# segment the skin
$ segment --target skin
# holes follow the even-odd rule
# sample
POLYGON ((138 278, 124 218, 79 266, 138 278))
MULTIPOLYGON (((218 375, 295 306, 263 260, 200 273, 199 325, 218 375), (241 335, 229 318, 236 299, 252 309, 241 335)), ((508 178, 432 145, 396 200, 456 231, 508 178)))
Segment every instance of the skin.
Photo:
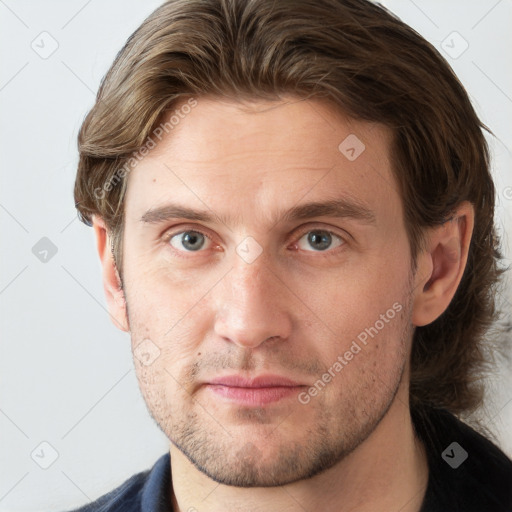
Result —
POLYGON ((350 119, 320 101, 285 97, 281 101, 229 102, 205 97, 130 173, 126 198, 123 248, 122 289, 110 249, 109 234, 100 216, 93 219, 109 310, 114 323, 130 333, 139 384, 151 415, 170 440, 174 510, 221 511, 230 510, 419 511, 429 474, 424 448, 413 432, 408 403, 409 359, 414 327, 431 323, 447 308, 462 277, 473 226, 473 208, 463 202, 452 220, 427 232, 425 250, 419 255, 414 273, 401 202, 390 164, 391 133, 385 126, 350 119), (266 405, 246 406, 218 396, 207 384, 214 377, 237 374, 248 377, 271 373, 287 377, 301 384, 300 393, 266 405), (283 213, 301 204, 341 199, 354 202, 370 211, 373 220, 326 215, 290 220, 283 213), (177 218, 142 219, 169 202, 219 216, 222 220, 201 221, 177 218), (352 162, 337 147, 351 133, 364 143, 366 149, 352 162), (349 361, 344 356, 360 334, 380 320, 383 326, 349 361), (332 379, 316 393, 309 391, 330 367, 332 379), (190 234, 200 248, 194 252, 182 237, 183 232, 190 234), (150 353, 151 364, 139 361, 140 348, 150 353), (333 365, 341 354, 347 363, 336 373, 333 365), (394 304, 397 311, 391 320, 386 316, 394 304), (236 250, 239 245, 249 257, 244 259, 236 250))

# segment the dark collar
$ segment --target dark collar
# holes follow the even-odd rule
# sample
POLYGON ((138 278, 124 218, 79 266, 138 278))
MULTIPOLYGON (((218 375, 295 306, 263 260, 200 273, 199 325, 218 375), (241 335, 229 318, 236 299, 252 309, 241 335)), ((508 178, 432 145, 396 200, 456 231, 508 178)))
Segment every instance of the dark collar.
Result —
MULTIPOLYGON (((411 409, 411 415, 416 435, 424 444, 427 454, 429 469, 429 480, 421 512, 512 512, 512 461, 492 442, 446 410, 427 407, 420 409, 411 409)), ((141 507, 142 512, 172 512, 171 498, 172 488, 170 462, 170 456, 167 452, 155 464, 150 472, 142 490, 141 507)))

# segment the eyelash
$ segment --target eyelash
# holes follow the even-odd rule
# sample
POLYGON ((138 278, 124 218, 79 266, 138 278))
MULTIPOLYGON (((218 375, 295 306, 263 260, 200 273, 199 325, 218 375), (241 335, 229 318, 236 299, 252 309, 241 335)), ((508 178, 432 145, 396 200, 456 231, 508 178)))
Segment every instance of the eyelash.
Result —
MULTIPOLYGON (((333 249, 328 249, 325 251, 303 251, 303 252, 316 254, 316 257, 330 257, 336 255, 341 250, 343 250, 347 242, 347 237, 325 228, 312 226, 308 226, 308 229, 299 232, 299 236, 293 234, 293 238, 297 240, 294 243, 296 246, 303 236, 313 231, 319 231, 323 233, 327 233, 333 237, 340 239, 341 244, 333 249)), ((170 244, 170 240, 176 236, 188 232, 193 232, 198 233, 204 236, 212 243, 214 243, 213 238, 204 231, 199 228, 193 227, 194 228, 184 227, 186 228, 175 232, 171 231, 164 234, 163 239, 165 243, 169 246, 174 253, 177 253, 178 257, 189 259, 189 254, 192 254, 196 251, 180 251, 173 248, 170 244)), ((197 253, 205 252, 200 249, 197 253)))

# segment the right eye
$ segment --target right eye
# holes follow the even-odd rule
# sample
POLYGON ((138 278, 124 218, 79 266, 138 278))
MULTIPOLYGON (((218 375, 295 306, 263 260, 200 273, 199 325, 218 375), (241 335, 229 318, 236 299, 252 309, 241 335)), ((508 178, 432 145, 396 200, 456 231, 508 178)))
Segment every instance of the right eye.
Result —
MULTIPOLYGON (((181 252, 196 252, 203 248, 207 243, 211 243, 211 239, 206 235, 198 231, 192 230, 187 230, 172 234, 168 238, 170 245, 177 250, 181 252)), ((208 248, 209 244, 205 247, 208 248)))

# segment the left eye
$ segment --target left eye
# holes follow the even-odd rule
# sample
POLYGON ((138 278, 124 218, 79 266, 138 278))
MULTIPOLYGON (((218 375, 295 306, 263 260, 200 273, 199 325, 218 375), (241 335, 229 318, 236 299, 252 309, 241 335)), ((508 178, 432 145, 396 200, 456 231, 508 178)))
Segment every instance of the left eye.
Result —
POLYGON ((313 230, 304 234, 298 241, 298 248, 309 251, 313 248, 313 251, 325 251, 328 249, 332 249, 340 246, 345 242, 340 237, 328 231, 322 230, 313 230), (303 245, 303 240, 309 245, 309 249, 303 245))
POLYGON ((169 241, 172 246, 178 250, 182 251, 182 248, 185 248, 185 251, 197 251, 201 249, 205 244, 210 242, 209 238, 205 235, 197 231, 190 231, 192 230, 178 233, 170 237, 169 241))

